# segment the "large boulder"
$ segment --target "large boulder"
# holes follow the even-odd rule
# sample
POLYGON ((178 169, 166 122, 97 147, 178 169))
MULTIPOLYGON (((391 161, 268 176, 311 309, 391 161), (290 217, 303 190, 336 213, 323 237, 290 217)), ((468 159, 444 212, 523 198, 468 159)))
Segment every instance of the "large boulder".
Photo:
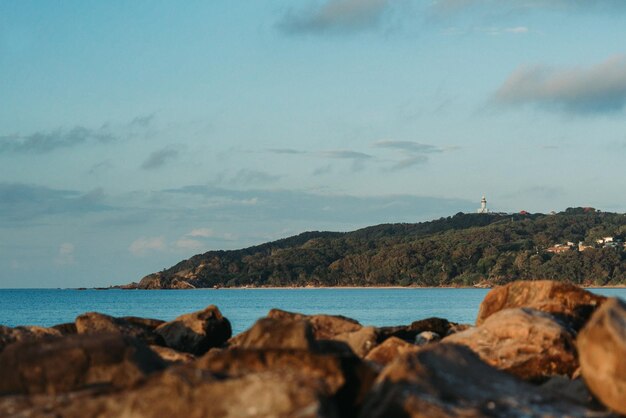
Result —
POLYGON ((454 343, 466 345, 475 352, 487 363, 499 369, 504 370, 526 380, 539 380, 556 375, 572 375, 578 367, 574 337, 571 331, 549 314, 537 310, 526 308, 519 308, 500 311, 490 316, 478 327, 454 334, 444 339, 443 343, 454 343))
POLYGON ((167 346, 176 350, 190 353, 196 355, 202 355, 211 348, 221 346, 230 338, 232 333, 230 322, 224 317, 216 306, 211 305, 203 310, 180 316, 172 321, 161 324, 153 331, 157 334, 161 336, 167 346))
POLYGON ((356 331, 347 332, 335 335, 332 339, 338 342, 345 342, 355 354, 363 359, 374 347, 376 347, 379 336, 377 328, 369 326, 367 327, 363 327, 356 331))
POLYGON ((117 318, 97 312, 89 312, 79 315, 75 320, 76 332, 79 334, 87 334, 110 333, 125 335, 137 338, 149 344, 153 344, 164 345, 163 337, 153 331, 160 325, 164 323, 164 321, 134 317, 117 318))
POLYGON ((371 361, 379 365, 385 366, 400 356, 419 351, 419 347, 404 340, 396 337, 390 337, 370 351, 365 358, 365 360, 371 361))
POLYGON ((390 337, 396 337, 411 343, 415 341, 417 335, 423 332, 433 332, 442 337, 454 332, 459 329, 459 324, 454 323, 442 318, 432 317, 412 322, 410 325, 379 327, 379 343, 390 337))
POLYGON ((593 312, 606 298, 592 293, 574 285, 554 281, 541 280, 537 281, 517 281, 492 289, 486 296, 481 304, 475 325, 480 325, 490 316, 504 309, 527 307, 550 313, 568 321, 575 329, 580 329, 589 318, 593 312))
POLYGON ((363 408, 360 416, 364 418, 383 417, 442 418, 455 417, 501 417, 505 418, 550 417, 607 417, 611 414, 591 410, 575 403, 560 399, 547 391, 522 381, 507 373, 498 370, 481 361, 479 357, 466 347, 454 344, 445 344, 441 343, 424 347, 415 353, 399 357, 385 368, 377 379, 376 383, 363 408))
POLYGON ((362 326, 359 322, 353 319, 338 315, 327 315, 323 314, 309 315, 285 311, 278 309, 271 309, 266 317, 275 319, 298 320, 306 320, 310 322, 312 326, 313 334, 316 339, 333 339, 336 335, 348 333, 360 330, 362 326))
POLYGON ((284 349, 307 350, 316 350, 318 345, 314 337, 312 326, 308 321, 301 319, 291 319, 261 318, 255 322, 252 327, 229 340, 229 347, 233 347, 259 349, 284 349))
POLYGON ((626 303, 618 299, 608 299, 595 313, 591 319, 581 331, 577 339, 582 374, 587 385, 600 401, 612 409, 622 414, 626 414, 626 303))
POLYGON ((94 385, 107 385, 117 388, 131 386, 143 379, 149 374, 164 368, 166 364, 157 355, 141 342, 133 338, 114 334, 100 334, 96 335, 75 335, 52 340, 28 341, 11 344, 0 355, 0 394, 18 393, 29 394, 45 393, 52 394, 75 390, 94 385))
MULTIPOLYGON (((84 399, 80 398, 57 406, 54 417, 59 416, 66 418, 82 418, 88 416, 96 416, 100 418, 116 418, 120 417, 149 418, 177 417, 194 418, 285 417, 314 418, 334 418, 339 416, 334 404, 326 395, 322 382, 303 378, 299 375, 287 372, 274 372, 256 373, 230 379, 217 379, 211 373, 186 367, 174 367, 152 378, 145 384, 132 390, 112 395, 84 399)), ((29 416, 42 416, 43 407, 37 409, 31 408, 29 416)))
POLYGON ((0 352, 2 352, 5 347, 13 343, 23 341, 29 341, 46 340, 63 336, 60 331, 53 328, 47 328, 36 326, 20 326, 13 328, 0 325, 0 352))
POLYGON ((215 349, 210 351, 193 364, 196 369, 207 370, 218 376, 238 377, 250 374, 271 371, 296 374, 310 381, 321 381, 326 395, 332 398, 338 406, 343 416, 348 415, 363 402, 365 396, 376 376, 375 371, 357 357, 317 353, 303 350, 267 349, 235 349, 223 350, 215 349))

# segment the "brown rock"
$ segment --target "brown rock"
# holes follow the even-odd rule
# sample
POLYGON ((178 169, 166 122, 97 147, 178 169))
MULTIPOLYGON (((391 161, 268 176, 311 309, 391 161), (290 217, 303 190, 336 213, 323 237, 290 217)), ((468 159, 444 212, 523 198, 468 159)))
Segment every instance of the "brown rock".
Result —
POLYGON ((582 330, 577 338, 582 374, 588 386, 601 402, 610 408, 622 414, 626 414, 626 303, 616 298, 608 299, 596 312, 591 319, 582 330))
POLYGON ((78 316, 75 321, 77 334, 87 334, 110 333, 119 334, 137 338, 149 344, 155 344, 164 345, 163 338, 159 335, 152 331, 159 325, 165 322, 163 321, 133 317, 117 318, 107 315, 95 312, 89 312, 78 316))
POLYGON ((23 341, 29 341, 44 340, 61 337, 63 335, 59 331, 53 328, 47 328, 35 326, 21 326, 13 328, 0 325, 0 352, 7 346, 13 343, 23 341))
POLYGON ((224 317, 216 306, 211 305, 204 309, 204 310, 180 316, 174 320, 160 325, 156 328, 154 332, 163 338, 167 346, 178 351, 188 352, 197 355, 203 354, 211 348, 222 346, 231 336, 231 326, 229 321, 224 317))
POLYGON ((261 318, 248 330, 230 339, 229 343, 229 347, 234 347, 260 349, 284 349, 307 350, 316 350, 318 346, 315 340, 310 322, 300 319, 289 319, 261 318))
POLYGON ((374 327, 368 326, 370 327, 363 327, 359 330, 340 334, 334 336, 332 340, 345 342, 357 356, 363 358, 376 346, 379 337, 377 329, 374 327))
POLYGON ((434 332, 441 336, 445 336, 449 334, 451 329, 459 325, 442 318, 433 317, 415 321, 407 326, 401 326, 383 327, 379 328, 380 343, 390 337, 396 337, 404 340, 410 343, 414 342, 417 335, 423 332, 434 332))
POLYGON ((430 331, 423 331, 416 336, 415 340, 415 344, 419 346, 430 344, 437 342, 441 340, 441 336, 438 334, 434 332, 430 331))
POLYGON ((210 373, 190 368, 179 367, 169 369, 164 373, 151 378, 146 384, 133 390, 109 396, 78 400, 57 410, 58 415, 67 418, 80 418, 88 416, 103 418, 131 417, 136 418, 161 418, 170 417, 203 418, 278 417, 323 418, 339 417, 333 402, 327 398, 322 384, 314 380, 304 379, 297 374, 269 372, 251 374, 240 377, 222 380, 214 378, 210 373))
POLYGON ((319 381, 323 383, 324 393, 336 402, 343 416, 351 414, 362 402, 376 376, 374 370, 355 356, 339 356, 332 354, 322 354, 301 350, 279 350, 237 349, 221 350, 215 349, 210 351, 193 364, 193 367, 208 371, 219 376, 238 377, 250 374, 271 371, 296 374, 311 381, 319 381))
POLYGON ((50 328, 58 330, 61 334, 62 335, 73 335, 77 333, 76 324, 73 322, 69 323, 64 323, 55 325, 50 328))
POLYGON ((0 394, 15 393, 47 393, 51 394, 70 391, 93 385, 110 385, 114 387, 128 387, 143 379, 150 373, 163 369, 166 364, 152 351, 136 339, 113 334, 100 334, 96 335, 77 335, 51 340, 18 342, 10 345, 0 354, 0 394))
POLYGON ((507 373, 499 371, 481 361, 475 353, 463 346, 442 343, 424 347, 415 353, 400 357, 386 367, 379 376, 373 389, 361 412, 361 417, 412 417, 416 418, 473 417, 504 417, 508 418, 545 417, 606 417, 610 414, 591 410, 555 397, 534 386, 519 380, 507 373))
POLYGON ((367 360, 372 361, 380 365, 387 365, 397 358, 408 353, 413 353, 418 351, 419 347, 406 341, 396 337, 390 337, 369 352, 365 358, 367 360))
POLYGON ((550 313, 556 316, 567 319, 575 329, 580 329, 589 318, 593 312, 606 298, 592 293, 571 284, 545 280, 539 281, 517 281, 492 289, 486 296, 481 304, 476 324, 480 325, 490 316, 499 311, 510 308, 527 307, 550 313))
POLYGON ((343 334, 360 330, 362 327, 357 321, 343 316, 318 314, 319 315, 307 315, 285 311, 278 309, 271 309, 266 317, 277 319, 307 320, 311 323, 313 330, 314 337, 317 339, 330 339, 339 334, 343 334))
POLYGON ((443 343, 454 343, 466 345, 480 356, 482 360, 497 368, 511 373, 523 379, 532 380, 537 380, 556 375, 567 375, 571 376, 578 367, 573 334, 550 314, 525 307, 500 311, 489 317, 479 326, 450 336, 444 339, 443 343))
POLYGON ((157 345, 150 345, 149 348, 157 354, 161 359, 170 364, 181 364, 188 363, 193 361, 197 358, 190 353, 180 352, 168 347, 165 347, 157 345))

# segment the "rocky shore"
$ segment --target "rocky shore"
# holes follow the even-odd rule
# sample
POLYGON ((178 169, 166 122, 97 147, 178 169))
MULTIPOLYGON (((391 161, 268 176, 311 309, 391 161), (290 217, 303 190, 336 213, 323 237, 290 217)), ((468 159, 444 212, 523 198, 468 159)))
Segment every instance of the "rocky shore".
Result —
POLYGON ((457 324, 442 318, 418 319, 411 324, 385 327, 364 326, 349 318, 333 315, 307 315, 273 309, 246 331, 232 337, 231 324, 215 306, 181 316, 170 322, 136 317, 115 317, 93 312, 79 315, 74 322, 48 328, 25 326, 12 328, 0 326, 0 417, 9 417, 367 417, 616 417, 626 413, 626 302, 598 296, 576 286, 548 281, 521 281, 492 289, 483 300, 475 325, 457 324))

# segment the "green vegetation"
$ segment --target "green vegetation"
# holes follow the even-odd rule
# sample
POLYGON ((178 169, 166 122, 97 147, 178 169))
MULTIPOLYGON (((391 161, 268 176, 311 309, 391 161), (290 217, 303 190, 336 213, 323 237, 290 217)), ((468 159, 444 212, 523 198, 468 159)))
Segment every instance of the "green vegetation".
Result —
POLYGON ((161 287, 169 287, 174 281, 185 281, 197 287, 229 286, 392 286, 450 286, 493 285, 520 279, 551 279, 585 285, 607 285, 626 284, 626 252, 622 246, 615 248, 589 248, 584 251, 574 249, 558 254, 545 251, 551 246, 570 241, 594 245, 598 238, 610 236, 623 240, 626 236, 626 215, 600 212, 587 208, 571 208, 555 215, 533 214, 524 215, 460 214, 429 222, 414 224, 383 224, 347 233, 309 232, 285 239, 237 251, 212 251, 195 256, 159 273, 148 276, 142 280, 142 287, 158 279, 161 287))

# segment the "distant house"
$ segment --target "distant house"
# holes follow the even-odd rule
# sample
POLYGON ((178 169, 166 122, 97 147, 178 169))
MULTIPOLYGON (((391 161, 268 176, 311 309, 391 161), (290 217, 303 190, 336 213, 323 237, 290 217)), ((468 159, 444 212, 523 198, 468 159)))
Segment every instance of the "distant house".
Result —
POLYGON ((605 245, 609 243, 613 243, 614 241, 614 237, 610 236, 606 237, 600 238, 596 240, 596 243, 600 245, 605 245))
POLYGON ((528 213, 526 210, 522 210, 518 213, 521 215, 529 215, 529 211, 528 213))
POLYGON ((573 249, 573 246, 568 245, 569 243, 567 244, 557 244, 553 246, 546 249, 547 252, 558 254, 570 251, 573 249))

